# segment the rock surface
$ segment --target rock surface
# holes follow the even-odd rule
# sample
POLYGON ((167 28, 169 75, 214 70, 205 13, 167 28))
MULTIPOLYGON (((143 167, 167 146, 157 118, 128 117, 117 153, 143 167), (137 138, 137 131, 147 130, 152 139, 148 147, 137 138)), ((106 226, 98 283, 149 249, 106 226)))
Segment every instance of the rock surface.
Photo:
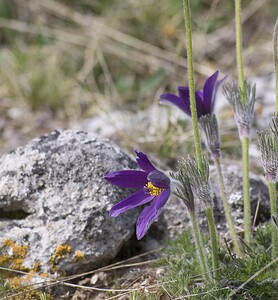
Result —
POLYGON ((118 218, 109 218, 109 211, 112 205, 127 196, 131 192, 119 189, 105 182, 102 174, 125 168, 133 168, 137 165, 126 153, 110 142, 95 135, 83 132, 61 131, 55 131, 50 134, 33 140, 26 145, 0 157, 0 246, 5 240, 9 239, 20 245, 28 245, 28 253, 23 265, 31 268, 37 260, 42 267, 44 273, 64 271, 69 274, 95 268, 108 262, 115 257, 125 241, 133 234, 137 211, 133 210, 118 218))
MULTIPOLYGON (((242 170, 239 166, 231 165, 223 165, 223 170, 224 182, 226 189, 228 197, 228 201, 232 216, 234 220, 235 226, 241 226, 243 229, 243 185, 242 170)), ((250 173, 250 187, 251 209, 252 221, 255 225, 266 222, 270 217, 270 206, 268 188, 263 180, 263 176, 259 176, 251 172, 250 173)), ((225 216, 220 193, 219 188, 218 179, 216 170, 213 166, 211 169, 211 181, 215 195, 216 216, 219 218, 219 224, 225 223, 225 216)))

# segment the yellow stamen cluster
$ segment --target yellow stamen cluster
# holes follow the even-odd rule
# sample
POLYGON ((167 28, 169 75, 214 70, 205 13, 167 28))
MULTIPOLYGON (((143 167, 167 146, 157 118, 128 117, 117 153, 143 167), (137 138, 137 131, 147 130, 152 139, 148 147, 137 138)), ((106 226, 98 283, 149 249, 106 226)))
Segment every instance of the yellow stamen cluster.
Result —
POLYGON ((146 186, 148 190, 148 193, 151 195, 157 196, 161 194, 160 193, 164 190, 161 188, 159 188, 155 186, 150 182, 148 182, 146 186))

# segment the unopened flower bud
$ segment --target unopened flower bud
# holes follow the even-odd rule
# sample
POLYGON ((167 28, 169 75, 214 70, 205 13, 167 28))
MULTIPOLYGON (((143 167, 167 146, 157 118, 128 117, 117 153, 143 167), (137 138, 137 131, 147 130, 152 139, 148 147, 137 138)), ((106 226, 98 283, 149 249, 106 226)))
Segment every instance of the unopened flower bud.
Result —
POLYGON ((184 167, 184 163, 179 161, 179 165, 178 170, 175 174, 173 173, 170 174, 172 178, 174 178, 175 179, 171 181, 174 187, 172 189, 172 193, 182 200, 187 207, 189 211, 193 212, 195 211, 194 196, 188 176, 188 175, 184 167))
POLYGON ((199 119, 199 123, 206 137, 206 140, 207 146, 211 153, 214 158, 220 158, 220 141, 218 127, 218 123, 215 115, 213 114, 208 114, 204 116, 203 116, 199 119))
POLYGON ((250 84, 245 81, 245 89, 243 92, 236 84, 228 85, 224 86, 224 94, 228 101, 232 105, 234 112, 234 116, 238 129, 239 135, 241 140, 245 138, 249 139, 254 112, 254 106, 256 98, 256 88, 255 84, 250 84))
POLYGON ((261 157, 264 170, 267 181, 275 181, 278 167, 278 147, 277 140, 274 133, 272 131, 268 130, 269 131, 263 131, 257 132, 260 151, 261 151, 261 157))
POLYGON ((199 199, 203 201, 207 207, 211 207, 213 205, 212 196, 212 192, 209 180, 209 167, 208 160, 206 157, 202 157, 203 163, 203 170, 201 171, 198 166, 197 160, 189 158, 185 161, 186 169, 191 184, 195 193, 199 198, 199 199))

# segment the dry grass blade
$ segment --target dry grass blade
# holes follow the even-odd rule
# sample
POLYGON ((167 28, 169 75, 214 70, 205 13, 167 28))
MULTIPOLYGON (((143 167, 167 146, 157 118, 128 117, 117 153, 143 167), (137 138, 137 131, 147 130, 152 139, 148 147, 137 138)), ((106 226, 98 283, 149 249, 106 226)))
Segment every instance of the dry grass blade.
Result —
MULTIPOLYGON (((113 289, 104 289, 93 287, 86 287, 79 285, 69 283, 65 282, 71 280, 96 273, 102 271, 109 271, 124 268, 128 268, 130 267, 146 265, 157 261, 157 259, 150 260, 141 262, 126 264, 123 263, 125 262, 146 256, 147 255, 154 253, 162 249, 163 248, 158 248, 138 255, 130 258, 124 261, 122 261, 92 271, 74 275, 61 278, 62 279, 52 278, 45 278, 41 282, 33 283, 35 284, 26 285, 26 287, 31 287, 35 289, 39 289, 42 287, 46 287, 53 286, 59 284, 72 287, 81 288, 88 290, 102 291, 107 292, 130 292, 134 290, 128 289, 125 290, 121 289, 117 290, 113 289)), ((20 271, 8 268, 0 267, 0 270, 4 270, 16 273, 22 275, 28 275, 28 272, 20 271)), ((25 292, 22 292, 11 295, 12 298, 16 296, 21 295, 25 292)), ((38 278, 41 278, 41 276, 37 274, 32 275, 38 278)), ((7 299, 5 297, 0 299, 1 300, 7 299)))
MULTIPOLYGON (((70 287, 79 288, 79 289, 95 291, 107 292, 111 293, 112 292, 130 293, 134 291, 138 291, 142 289, 140 288, 135 288, 121 289, 105 288, 101 288, 89 286, 84 286, 65 282, 64 279, 59 280, 57 279, 47 279, 48 283, 45 284, 45 281, 40 282, 32 285, 26 285, 26 287, 31 287, 35 289, 38 289, 44 287, 49 287, 57 284, 61 284, 70 287)), ((146 288, 152 288, 162 286, 169 283, 173 282, 175 281, 166 281, 168 282, 164 282, 146 286, 146 288)), ((4 300, 9 298, 10 297, 11 298, 24 294, 24 292, 20 292, 11 295, 0 298, 0 300, 4 300)), ((6 268, 0 268, 0 269, 5 270, 6 270, 18 273, 19 274, 26 275, 29 273, 6 268)), ((128 267, 153 262, 151 261, 146 261, 148 262, 125 265, 128 267)), ((33 274, 35 275, 34 276, 40 277, 41 276, 33 274)), ((71 279, 66 279, 69 280, 71 279)))
MULTIPOLYGON (((230 289, 227 287, 223 287, 225 288, 216 289, 212 289, 209 291, 201 293, 191 294, 188 295, 175 298, 171 299, 173 300, 176 300, 185 299, 197 296, 207 295, 211 293, 212 292, 220 291, 230 289)), ((215 299, 217 299, 216 297, 215 299)))
MULTIPOLYGON (((158 56, 154 56, 152 52, 143 53, 140 49, 134 48, 124 48, 118 43, 113 42, 113 41, 109 39, 102 42, 101 49, 104 53, 112 54, 121 58, 124 60, 129 60, 133 61, 137 63, 144 64, 153 67, 162 67, 166 70, 171 74, 175 73, 176 71, 175 67, 171 61, 171 59, 166 60, 158 56)), ((85 32, 83 37, 79 32, 71 32, 64 30, 54 28, 50 27, 40 26, 40 30, 42 31, 44 35, 57 40, 74 45, 79 46, 85 47, 91 49, 95 52, 96 46, 94 43, 88 43, 92 38, 96 38, 85 32)), ((31 24, 16 20, 9 20, 4 18, 0 18, 0 28, 5 28, 24 33, 27 33, 35 35, 38 33, 38 28, 36 24, 31 24)), ((180 59, 177 64, 181 67, 185 67, 185 59, 180 59)), ((210 68, 205 71, 199 73, 204 74, 211 74, 212 70, 210 68)), ((98 42, 96 39, 96 43, 98 42)))
MULTIPOLYGON (((138 291, 142 289, 141 287, 137 288, 123 289, 112 289, 98 288, 86 286, 77 285, 77 284, 64 283, 64 285, 68 286, 82 289, 87 290, 101 291, 108 292, 129 292, 138 291)), ((148 288, 152 288, 164 285, 175 281, 165 281, 167 282, 163 282, 147 286, 145 287, 148 288)))
MULTIPOLYGON (((107 37, 110 39, 117 41, 117 43, 124 44, 131 47, 135 48, 140 51, 169 62, 169 63, 173 64, 173 61, 177 61, 178 65, 185 68, 186 64, 186 59, 182 58, 177 59, 177 54, 160 48, 133 37, 120 31, 114 29, 107 26, 95 18, 88 15, 84 15, 72 10, 59 2, 54 0, 48 0, 50 1, 40 2, 40 6, 41 5, 56 15, 60 15, 61 17, 69 19, 74 22, 83 27, 92 35, 91 32, 97 33, 107 37)), ((203 75, 208 76, 213 72, 213 69, 209 67, 201 65, 196 63, 195 66, 196 71, 203 75)))
MULTIPOLYGON (((82 36, 78 33, 74 33, 54 28, 42 26, 40 26, 40 29, 45 35, 50 37, 56 39, 72 44, 77 45, 87 45, 88 41, 86 37, 82 36)), ((31 24, 16 20, 11 20, 4 18, 0 18, 0 26, 1 28, 5 28, 17 31, 23 33, 37 34, 38 32, 38 26, 34 24, 31 24)))
MULTIPOLYGON (((218 43, 221 42, 221 39, 229 37, 230 38, 235 39, 234 26, 234 17, 227 25, 223 26, 215 31, 209 35, 210 43, 212 46, 213 44, 215 48, 219 46, 218 43)), ((267 1, 268 0, 258 0, 256 1, 252 1, 247 7, 243 9, 242 14, 242 25, 261 8, 267 1)))
POLYGON ((254 217, 253 222, 253 226, 254 228, 258 217, 259 211, 261 200, 261 191, 258 196, 258 200, 257 203, 254 217))
MULTIPOLYGON (((138 255, 130 258, 123 261, 118 262, 101 268, 91 271, 80 274, 75 275, 66 277, 62 279, 64 279, 69 280, 78 278, 79 277, 90 275, 101 271, 107 271, 114 270, 114 268, 119 267, 119 268, 123 267, 123 269, 126 264, 123 263, 139 258, 140 258, 145 256, 159 251, 163 249, 163 247, 161 247, 156 249, 155 249, 138 255)), ((132 264, 128 264, 128 265, 128 267, 132 266, 132 264)), ((139 263, 135 263, 136 265, 139 263)), ((142 265, 142 262, 141 263, 142 265)))

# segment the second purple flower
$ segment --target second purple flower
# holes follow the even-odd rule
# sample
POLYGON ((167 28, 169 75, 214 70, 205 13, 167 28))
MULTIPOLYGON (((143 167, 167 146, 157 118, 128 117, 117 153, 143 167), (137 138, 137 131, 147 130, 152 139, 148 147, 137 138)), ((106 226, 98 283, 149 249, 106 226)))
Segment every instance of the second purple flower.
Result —
MULTIPOLYGON (((217 80, 219 72, 217 70, 214 74, 207 79, 204 85, 203 90, 197 90, 195 93, 197 114, 198 118, 205 115, 210 114, 213 112, 215 101, 217 91, 222 82, 226 79, 226 75, 222 80, 217 80)), ((191 117, 190 103, 189 92, 189 86, 177 86, 177 94, 179 95, 173 94, 162 94, 160 97, 162 103, 175 105, 176 106, 189 116, 191 117)))

